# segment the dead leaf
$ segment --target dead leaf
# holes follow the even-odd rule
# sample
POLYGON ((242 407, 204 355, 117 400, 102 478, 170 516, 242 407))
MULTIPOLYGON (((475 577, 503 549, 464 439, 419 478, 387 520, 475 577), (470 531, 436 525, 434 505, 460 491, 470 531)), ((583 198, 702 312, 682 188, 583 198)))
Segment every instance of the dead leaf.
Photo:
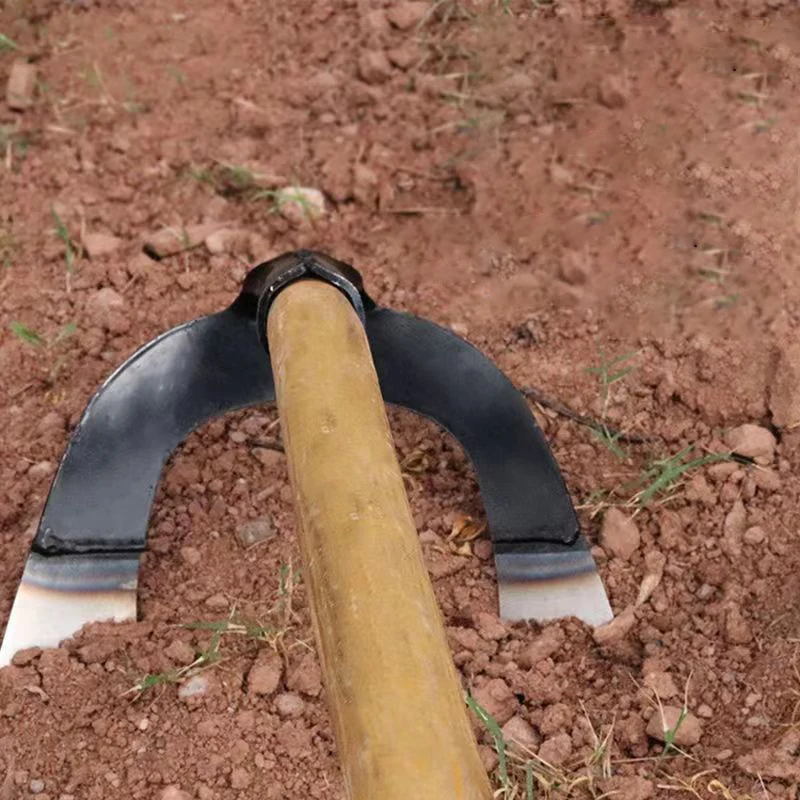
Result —
POLYGON ((450 542, 467 542, 472 541, 480 536, 486 531, 487 525, 485 521, 478 521, 467 515, 457 515, 447 541, 450 542))

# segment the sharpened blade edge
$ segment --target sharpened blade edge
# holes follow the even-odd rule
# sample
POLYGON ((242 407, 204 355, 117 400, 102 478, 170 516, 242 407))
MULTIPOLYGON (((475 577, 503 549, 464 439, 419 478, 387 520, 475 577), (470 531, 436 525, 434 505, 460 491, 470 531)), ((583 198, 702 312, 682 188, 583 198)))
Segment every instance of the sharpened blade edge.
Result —
POLYGON ((53 647, 76 633, 87 623, 105 621, 127 621, 136 619, 136 591, 138 580, 139 557, 134 554, 112 555, 43 557, 32 552, 28 558, 0 647, 0 667, 8 665, 16 652, 29 647, 53 647))
POLYGON ((613 620, 613 612, 590 552, 584 546, 572 550, 562 548, 526 553, 497 553, 495 557, 499 585, 500 617, 509 620, 533 620, 544 621, 573 616, 594 627, 613 620))

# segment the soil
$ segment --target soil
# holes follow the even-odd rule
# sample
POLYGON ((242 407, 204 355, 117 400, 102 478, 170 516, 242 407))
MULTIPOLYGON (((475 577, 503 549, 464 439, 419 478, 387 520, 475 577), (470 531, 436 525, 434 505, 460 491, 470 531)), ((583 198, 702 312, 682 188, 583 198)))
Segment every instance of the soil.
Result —
MULTIPOLYGON (((554 766, 536 765, 536 783, 560 796, 795 798, 800 780, 800 581, 800 478, 800 356, 794 343, 800 312, 798 196, 800 11, 790 0, 510 0, 391 5, 380 0, 227 1, 5 0, 0 19, 0 79, 15 84, 1 107, 0 329, 0 619, 6 619, 53 472, 88 398, 114 367, 160 331, 230 303, 248 266, 298 246, 319 248, 358 266, 377 301, 448 325, 492 356, 514 381, 644 441, 600 435, 544 404, 533 406, 568 482, 618 618, 613 629, 598 634, 573 619, 547 625, 500 623, 489 539, 465 540, 464 514, 481 523, 482 510, 473 473, 456 443, 427 422, 392 410, 397 448, 455 659, 465 681, 508 732, 554 766), (641 503, 667 457, 695 458, 750 445, 757 464, 725 461, 697 465, 641 503), (282 186, 321 190, 326 211, 308 214, 309 203, 287 202, 282 186), (659 739, 659 705, 674 723, 685 701, 689 712, 670 747, 659 739), (173 255, 154 261, 142 247, 166 237, 173 255)), ((190 436, 167 466, 155 504, 140 584, 140 623, 92 626, 58 649, 24 654, 0 673, 0 797, 81 798, 344 798, 309 622, 283 454, 249 444, 278 434, 274 407, 218 419, 190 436), (224 635, 185 624, 235 621, 224 635), (202 652, 205 669, 185 669, 202 652)), ((478 731, 487 769, 497 768, 490 734, 478 731)))

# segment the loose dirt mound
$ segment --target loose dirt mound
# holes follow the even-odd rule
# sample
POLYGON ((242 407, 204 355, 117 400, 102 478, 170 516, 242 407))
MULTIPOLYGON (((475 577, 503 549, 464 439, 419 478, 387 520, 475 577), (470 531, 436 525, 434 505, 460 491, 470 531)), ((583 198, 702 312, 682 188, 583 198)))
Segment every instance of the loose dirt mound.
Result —
MULTIPOLYGON (((166 327, 227 305, 250 264, 302 245, 354 262, 378 301, 448 324, 494 357, 516 384, 540 390, 536 411, 570 486, 619 620, 598 635, 573 620, 541 627, 499 622, 490 542, 473 534, 483 515, 474 477, 456 444, 426 422, 395 411, 392 420, 416 518, 457 664, 479 702, 504 726, 505 737, 540 755, 530 774, 542 793, 622 797, 791 797, 800 781, 798 640, 800 354, 794 342, 800 304, 796 264, 800 13, 792 2, 567 0, 429 3, 329 2, 71 2, 8 0, 0 12, 0 77, 11 85, 1 108, 0 330, 0 618, 6 619, 52 473, 87 399, 113 367, 166 327), (561 403, 600 422, 595 432, 567 417, 561 403), (731 448, 751 458, 745 463, 715 458, 731 448)), ((170 463, 158 492, 142 574, 139 624, 93 627, 59 649, 25 654, 0 674, 0 798, 233 798, 344 798, 309 625, 283 455, 257 443, 277 436, 275 410, 266 408, 217 420, 191 436, 170 463)), ((480 730, 487 769, 497 765, 492 736, 480 730)))

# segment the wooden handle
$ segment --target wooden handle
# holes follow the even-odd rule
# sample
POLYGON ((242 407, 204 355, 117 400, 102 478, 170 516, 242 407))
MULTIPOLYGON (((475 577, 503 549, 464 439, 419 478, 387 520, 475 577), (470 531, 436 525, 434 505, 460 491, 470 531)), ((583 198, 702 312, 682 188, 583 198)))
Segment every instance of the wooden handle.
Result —
POLYGON ((365 332, 351 305, 337 289, 323 282, 306 280, 288 286, 277 296, 268 314, 267 331, 301 542, 304 581, 309 591, 315 632, 348 795, 351 800, 488 800, 493 795, 477 749, 411 514, 365 332))

